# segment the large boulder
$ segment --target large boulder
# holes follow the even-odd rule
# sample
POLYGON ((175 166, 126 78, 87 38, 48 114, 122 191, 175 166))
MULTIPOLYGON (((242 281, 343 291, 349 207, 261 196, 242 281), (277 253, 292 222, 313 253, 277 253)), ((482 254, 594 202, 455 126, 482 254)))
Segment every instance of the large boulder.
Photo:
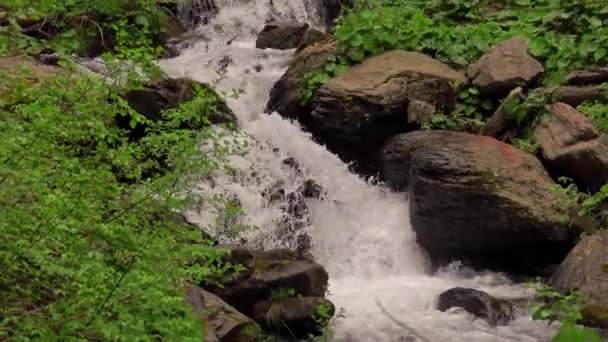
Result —
POLYGON ((278 331, 284 334, 301 338, 305 338, 311 335, 319 335, 322 329, 328 322, 335 312, 335 306, 327 299, 320 297, 295 297, 282 300, 271 305, 264 318, 265 324, 267 328, 273 331, 278 331))
POLYGON ((302 38, 310 26, 306 23, 290 22, 274 22, 266 25, 258 35, 256 42, 256 48, 263 49, 267 48, 284 50, 297 48, 302 40, 302 38))
POLYGON ((328 274, 322 266, 309 258, 288 250, 273 250, 262 252, 254 253, 249 256, 245 253, 241 253, 237 263, 244 266, 245 270, 221 287, 213 284, 204 285, 205 288, 214 293, 243 313, 249 316, 254 316, 256 303, 271 301, 273 290, 282 289, 290 289, 297 295, 315 297, 324 297, 328 283, 328 274))
POLYGON ((505 94, 516 87, 523 84, 527 84, 537 79, 544 71, 542 65, 535 59, 528 54, 528 47, 524 38, 518 37, 514 37, 502 43, 482 56, 478 61, 468 67, 466 71, 467 75, 483 94, 488 95, 498 95, 505 94))
POLYGON ((436 261, 441 263, 455 259, 464 259, 480 266, 496 268, 509 268, 527 265, 539 267, 562 260, 572 246, 576 229, 567 227, 555 203, 555 195, 549 188, 555 184, 536 157, 490 137, 447 131, 418 131, 396 136, 385 145, 382 154, 383 173, 389 183, 397 189, 408 190, 410 197, 410 216, 418 241, 436 261))
POLYGON ((424 112, 444 113, 453 108, 455 101, 455 92, 452 86, 452 82, 465 82, 464 76, 442 63, 420 53, 395 50, 367 59, 362 63, 351 68, 344 74, 331 80, 319 89, 313 101, 312 123, 320 138, 332 150, 348 161, 356 160, 364 162, 376 155, 379 148, 387 139, 396 134, 409 130, 409 126, 418 126, 419 115, 409 116, 417 122, 408 122, 408 109, 427 107, 433 108, 424 112), (416 102, 416 106, 409 105, 416 102))
POLYGON ((558 174, 572 178, 582 187, 594 192, 599 190, 602 186, 608 183, 608 138, 600 133, 595 129, 591 120, 574 108, 564 103, 555 103, 552 108, 549 118, 540 123, 534 130, 533 137, 540 147, 543 160, 558 174))
POLYGON ((226 303, 217 296, 200 288, 195 286, 187 285, 185 288, 185 300, 193 309, 196 315, 200 318, 204 325, 205 338, 205 342, 248 342, 257 340, 260 336, 261 330, 260 326, 250 318, 244 315, 226 303))
POLYGON ((584 237, 569 254, 551 278, 551 282, 556 289, 566 292, 568 291, 577 290, 583 294, 585 305, 583 309, 583 316, 588 323, 608 330, 608 273, 607 269, 608 261, 608 231, 602 231, 592 235, 584 237))
POLYGON ((318 70, 325 66, 330 56, 334 55, 336 48, 335 42, 331 41, 325 41, 310 46, 298 52, 290 63, 288 68, 284 75, 277 81, 271 90, 266 108, 266 112, 277 112, 284 117, 291 119, 296 119, 306 126, 310 123, 310 114, 312 107, 310 103, 301 103, 304 76, 308 73, 318 70))
POLYGON ((461 308, 473 315, 484 320, 491 325, 505 325, 511 321, 514 317, 513 305, 508 301, 495 298, 485 292, 474 289, 457 287, 447 290, 439 295, 437 305, 437 309, 443 312, 455 307, 461 308))

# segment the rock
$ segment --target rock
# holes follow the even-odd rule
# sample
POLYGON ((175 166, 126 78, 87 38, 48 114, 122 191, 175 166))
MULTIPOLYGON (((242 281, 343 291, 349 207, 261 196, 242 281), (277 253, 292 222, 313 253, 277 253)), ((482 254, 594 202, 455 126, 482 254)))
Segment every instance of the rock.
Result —
POLYGON ((484 95, 496 95, 505 94, 516 87, 523 84, 528 84, 538 78, 544 71, 542 65, 536 60, 528 54, 528 47, 524 38, 518 37, 514 37, 502 43, 485 54, 476 62, 467 68, 466 74, 484 95))
POLYGON ((323 187, 315 182, 313 179, 309 179, 304 182, 304 183, 299 189, 302 193, 305 198, 311 198, 320 199, 323 193, 323 187))
POLYGON ((349 8, 353 6, 354 0, 322 0, 318 2, 320 9, 319 13, 321 14, 322 21, 325 26, 329 28, 333 27, 334 22, 339 16, 343 8, 349 8))
POLYGON ((302 37, 298 47, 296 51, 300 51, 313 44, 329 40, 332 37, 316 29, 313 28, 306 31, 302 37))
POLYGON ((517 87, 510 92, 495 112, 488 120, 482 130, 481 134, 499 139, 503 138, 508 131, 517 127, 512 127, 512 120, 509 119, 507 111, 508 106, 513 103, 523 103, 525 96, 521 87, 517 87))
POLYGON ((322 266, 311 259, 289 250, 271 250, 273 251, 256 252, 250 262, 243 264, 249 276, 234 283, 226 284, 222 287, 215 286, 211 284, 207 285, 206 289, 214 293, 244 314, 252 317, 255 312, 256 303, 267 301, 271 299, 272 290, 282 288, 293 289, 297 295, 315 297, 324 297, 328 283, 328 274, 322 266))
POLYGON ((608 274, 605 270, 608 260, 608 231, 601 231, 592 235, 584 237, 569 254, 553 275, 551 279, 552 285, 558 290, 566 292, 568 291, 577 290, 583 294, 585 305, 583 309, 583 315, 588 324, 603 328, 608 330, 608 274))
POLYGON ((553 100, 563 102, 575 107, 587 101, 596 101, 604 103, 608 103, 608 92, 601 86, 561 86, 554 90, 553 95, 553 100))
POLYGON ((451 308, 456 307, 462 308, 469 313, 477 317, 482 319, 491 325, 507 325, 514 317, 514 312, 512 304, 508 301, 494 298, 485 292, 474 289, 457 287, 447 290, 439 295, 437 307, 440 311, 444 312, 451 308))
POLYGON ((196 314, 204 324, 205 340, 207 342, 217 341, 222 342, 246 342, 253 341, 260 337, 261 329, 258 324, 223 301, 219 297, 200 288, 195 286, 187 285, 185 288, 185 301, 192 307, 196 314))
MULTIPOLYGON (((125 97, 133 109, 146 118, 152 121, 157 121, 162 119, 161 111, 176 108, 182 103, 191 100, 195 94, 195 90, 198 85, 207 95, 215 97, 217 109, 211 113, 200 113, 208 115, 209 123, 214 124, 221 124, 236 123, 236 118, 234 114, 226 104, 224 100, 208 85, 185 78, 174 79, 166 78, 149 85, 140 90, 133 90, 127 93, 125 97)), ((133 130, 129 125, 128 118, 124 117, 119 123, 121 127, 134 131, 134 135, 140 137, 145 134, 145 128, 141 124, 133 130)), ((199 120, 182 123, 182 128, 188 128, 197 130, 205 126, 207 123, 202 116, 199 120)))
POLYGON ((266 107, 266 112, 277 112, 284 117, 291 119, 296 119, 302 123, 306 128, 310 129, 310 113, 312 109, 311 104, 301 104, 301 92, 303 79, 306 74, 322 68, 326 63, 329 57, 333 55, 336 51, 335 42, 330 41, 314 44, 304 49, 295 55, 284 75, 278 80, 270 91, 269 100, 266 107))
POLYGON ((408 106, 411 101, 418 100, 436 108, 436 112, 448 112, 455 104, 455 92, 450 82, 465 82, 464 77, 446 65, 420 53, 395 50, 367 59, 362 63, 352 67, 343 75, 333 79, 319 89, 313 101, 312 122, 314 126, 313 132, 317 132, 320 139, 325 142, 329 149, 337 153, 346 161, 373 162, 380 146, 391 136, 408 130, 408 106))
POLYGON ((297 48, 300 44, 302 38, 309 27, 309 25, 305 23, 289 22, 275 22, 266 25, 258 35, 256 42, 256 48, 263 49, 267 48, 284 50, 297 48))
POLYGON ((555 194, 548 188, 555 184, 536 157, 489 137, 449 131, 417 131, 396 136, 384 146, 382 154, 382 167, 385 178, 392 186, 409 192, 410 217, 419 243, 440 263, 452 260, 469 260, 479 266, 494 268, 509 268, 527 265, 543 266, 561 260, 571 248, 577 231, 574 227, 568 228, 561 218, 560 212, 555 204, 555 194))
POLYGON ((305 338, 311 335, 320 335, 323 327, 316 321, 324 319, 328 321, 335 313, 335 306, 327 299, 320 297, 296 297, 290 298, 272 304, 265 316, 265 322, 267 327, 273 331, 279 331, 286 335, 298 338, 305 338), (320 312, 328 315, 321 317, 320 312))
POLYGON ((564 83, 568 85, 579 85, 600 84, 608 81, 608 68, 592 68, 585 70, 578 70, 570 73, 565 79, 564 83))
POLYGON ((593 192, 597 191, 604 185, 608 183, 608 138, 602 135, 595 129, 591 120, 574 108, 564 103, 553 104, 550 117, 535 128, 533 135, 535 141, 539 144, 544 162, 552 168, 556 174, 574 179, 583 188, 593 192))
POLYGON ((429 120, 434 115, 437 113, 437 108, 432 104, 418 100, 414 99, 409 102, 407 109, 407 121, 410 123, 415 123, 421 125, 429 120))

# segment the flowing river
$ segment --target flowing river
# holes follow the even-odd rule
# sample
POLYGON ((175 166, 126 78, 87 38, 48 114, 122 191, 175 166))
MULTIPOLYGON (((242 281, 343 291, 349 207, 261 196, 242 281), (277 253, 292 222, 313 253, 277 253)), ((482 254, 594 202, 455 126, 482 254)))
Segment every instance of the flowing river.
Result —
MULTIPOLYGON (((396 193, 348 171, 348 165, 317 143, 295 123, 264 111, 270 89, 285 70, 294 52, 255 48, 255 38, 268 18, 303 21, 319 28, 322 15, 313 0, 223 0, 213 2, 213 16, 190 34, 200 36, 196 43, 183 49, 178 57, 161 61, 162 69, 172 77, 186 77, 215 84, 218 91, 225 94, 228 104, 237 115, 241 129, 241 139, 249 142, 248 153, 231 159, 236 172, 219 175, 212 183, 202 182, 197 186, 201 191, 237 198, 246 213, 242 223, 260 228, 242 233, 237 239, 258 248, 293 247, 293 241, 286 241, 274 233, 282 214, 278 204, 268 205, 262 198, 262 191, 280 180, 285 188, 298 187, 304 179, 313 179, 323 187, 326 193, 321 199, 306 199, 310 218, 301 232, 311 236, 312 252, 316 260, 325 266, 330 276, 329 298, 342 313, 335 326, 335 341, 369 342, 374 341, 486 342, 503 341, 550 341, 555 332, 555 327, 542 322, 533 322, 523 308, 515 321, 506 326, 494 327, 459 310, 440 312, 434 308, 437 295, 450 288, 459 286, 477 288, 497 297, 519 299, 529 298, 530 294, 523 286, 511 283, 504 275, 493 273, 475 273, 455 263, 433 274, 429 273, 425 255, 418 247, 409 221, 407 195, 396 193), (295 173, 282 162, 288 155, 298 161, 303 172, 295 173)), ((189 213, 190 220, 203 225, 211 224, 212 216, 202 211, 189 213)), ((193 6, 209 10, 210 1, 193 1, 193 6)))

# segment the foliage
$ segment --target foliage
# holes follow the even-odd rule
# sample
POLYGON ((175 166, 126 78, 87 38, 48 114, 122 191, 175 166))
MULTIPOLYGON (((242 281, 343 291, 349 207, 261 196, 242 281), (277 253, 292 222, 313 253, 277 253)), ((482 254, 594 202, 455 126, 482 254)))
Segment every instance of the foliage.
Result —
POLYGON ((316 336, 310 335, 308 337, 309 341, 320 342, 330 342, 334 341, 335 332, 334 328, 337 320, 345 317, 344 309, 340 309, 340 310, 333 318, 331 313, 332 309, 329 305, 323 304, 317 307, 317 311, 313 318, 318 328, 321 333, 320 336, 316 336))
POLYGON ((300 93, 300 103, 304 106, 310 104, 315 94, 319 88, 330 80, 331 78, 339 76, 345 73, 348 67, 342 59, 339 60, 336 56, 330 56, 322 69, 310 72, 304 75, 300 93))
POLYGON ((163 13, 156 0, 139 0, 135 1, 113 0, 102 1, 90 0, 49 0, 43 1, 9 0, 3 5, 5 15, 0 19, 7 24, 0 27, 0 55, 17 51, 35 54, 46 51, 55 51, 61 54, 86 53, 95 50, 113 51, 122 59, 140 62, 149 67, 154 60, 149 57, 159 54, 159 49, 155 47, 164 29, 162 23, 163 13))
POLYGON ((361 62, 366 56, 377 54, 390 49, 400 49, 424 52, 454 66, 465 66, 473 62, 491 47, 515 35, 521 35, 528 40, 532 54, 542 61, 551 77, 560 75, 567 71, 589 65, 596 65, 608 62, 608 52, 604 46, 608 38, 596 36, 608 29, 601 23, 608 18, 608 4, 600 1, 583 1, 549 0, 527 1, 523 0, 498 2, 477 0, 429 1, 392 0, 388 1, 370 1, 347 14, 339 21, 336 33, 339 51, 353 63, 361 62))
POLYGON ((271 300, 274 304, 275 303, 282 301, 289 298, 295 297, 296 295, 295 289, 291 288, 280 287, 282 288, 272 289, 271 292, 271 300))
POLYGON ((461 131, 476 133, 485 125, 485 117, 493 108, 493 104, 491 100, 487 99, 481 100, 480 92, 477 87, 469 85, 454 86, 457 90, 458 103, 457 108, 448 115, 444 114, 436 114, 430 117, 427 121, 422 124, 422 129, 435 129, 461 131))
POLYGON ((555 342, 597 342, 601 341, 600 335, 595 331, 591 329, 577 326, 577 322, 583 318, 582 314, 583 302, 582 294, 576 291, 565 295, 556 291, 550 286, 538 281, 529 285, 534 289, 536 304, 530 308, 533 320, 539 320, 560 321, 562 324, 558 333, 553 340, 555 342))
POLYGON ((608 184, 604 185, 597 193, 590 195, 580 191, 571 178, 560 177, 557 184, 551 187, 552 192, 556 195, 555 203, 562 214, 562 220, 570 226, 580 218, 587 218, 593 221, 594 228, 604 229, 608 228, 608 184))
POLYGON ((595 127, 601 132, 608 135, 608 105, 597 102, 587 102, 578 106, 577 109, 591 119, 595 127))
POLYGON ((201 339, 200 323, 184 302, 180 288, 183 283, 222 278, 222 274, 236 271, 237 267, 223 262, 224 251, 212 247, 198 227, 180 224, 174 213, 194 206, 201 200, 185 186, 196 177, 209 176, 224 165, 225 148, 219 144, 216 149, 203 153, 199 148, 199 141, 218 141, 218 132, 208 127, 195 132, 182 125, 196 117, 203 122, 216 111, 215 100, 208 91, 200 90, 192 101, 177 109, 165 112, 160 122, 150 122, 131 109, 121 96, 122 86, 113 86, 96 77, 86 77, 70 70, 46 77, 39 85, 26 82, 30 72, 19 70, 0 71, 0 89, 20 89, 2 97, 0 109, 0 229, 3 235, 0 245, 0 260, 3 271, 0 277, 0 338, 18 341, 37 340, 164 340, 197 341, 201 339), (129 137, 129 129, 120 129, 115 120, 120 117, 130 117, 131 127, 145 123, 147 134, 136 142, 129 137))
POLYGON ((534 142, 530 137, 523 137, 525 138, 517 139, 517 138, 513 140, 513 145, 519 149, 526 152, 533 154, 537 153, 540 147, 538 143, 534 142))

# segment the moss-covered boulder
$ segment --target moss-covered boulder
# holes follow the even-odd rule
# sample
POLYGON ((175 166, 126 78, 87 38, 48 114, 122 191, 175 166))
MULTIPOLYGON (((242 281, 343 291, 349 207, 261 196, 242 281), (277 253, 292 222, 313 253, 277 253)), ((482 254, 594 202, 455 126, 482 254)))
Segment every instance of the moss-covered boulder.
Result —
POLYGON ((302 123, 304 126, 309 127, 310 119, 310 114, 313 106, 309 103, 304 103, 302 100, 304 89, 304 79, 306 74, 320 69, 325 66, 329 57, 333 55, 336 51, 336 46, 334 41, 323 41, 309 46, 297 53, 290 63, 288 68, 284 75, 276 82, 270 92, 269 98, 266 108, 266 112, 277 112, 282 116, 291 119, 295 119, 302 123))
POLYGON ((576 290, 580 291, 583 295, 584 301, 583 315, 587 324, 603 328, 608 330, 608 231, 602 231, 591 235, 585 236, 568 255, 558 268, 551 278, 551 282, 556 289, 566 292, 576 290))
POLYGON ((477 265, 501 268, 521 268, 526 265, 543 265, 560 262, 572 247, 576 230, 567 226, 555 203, 556 198, 550 187, 555 184, 536 157, 490 137, 447 131, 418 131, 396 136, 385 145, 382 154, 383 175, 395 188, 408 191, 411 221, 420 245, 429 251, 431 256, 440 262, 455 259, 468 260, 477 265))
POLYGON ((244 267, 243 271, 221 286, 213 284, 202 284, 207 290, 214 293, 243 313, 253 318, 260 309, 255 307, 261 303, 272 303, 273 291, 289 291, 296 295, 314 297, 324 297, 328 284, 328 274, 322 266, 310 258, 289 250, 275 250, 250 253, 237 248, 231 250, 229 260, 244 267))
POLYGON ((457 98, 452 84, 465 81, 464 76, 443 63, 421 53, 395 50, 367 59, 361 63, 350 68, 346 73, 331 80, 318 90, 313 101, 312 124, 317 135, 332 151, 338 153, 343 160, 359 162, 365 168, 374 168, 375 160, 380 147, 391 136, 419 127, 423 120, 436 113, 448 113, 453 107, 457 98))

